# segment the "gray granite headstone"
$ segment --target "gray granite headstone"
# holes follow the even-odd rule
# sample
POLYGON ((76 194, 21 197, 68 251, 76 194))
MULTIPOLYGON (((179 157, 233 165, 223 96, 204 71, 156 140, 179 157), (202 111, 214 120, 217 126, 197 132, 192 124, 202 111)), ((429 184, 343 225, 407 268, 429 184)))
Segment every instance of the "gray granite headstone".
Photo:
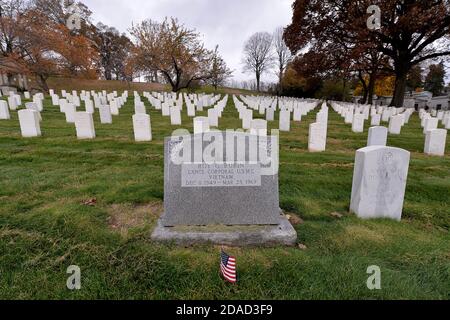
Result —
POLYGON ((280 217, 278 183, 278 136, 263 137, 240 132, 229 132, 214 131, 206 133, 165 138, 165 174, 164 215, 161 220, 163 227, 183 226, 234 225, 276 225, 280 223, 280 217))

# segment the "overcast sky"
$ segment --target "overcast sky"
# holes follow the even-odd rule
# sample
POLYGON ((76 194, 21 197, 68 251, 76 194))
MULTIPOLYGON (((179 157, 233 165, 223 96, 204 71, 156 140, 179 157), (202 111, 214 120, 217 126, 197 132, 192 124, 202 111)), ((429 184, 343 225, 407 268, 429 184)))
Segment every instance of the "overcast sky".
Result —
MULTIPOLYGON (((292 17, 291 5, 294 0, 85 0, 84 2, 93 12, 94 23, 101 22, 114 27, 122 32, 126 32, 132 24, 149 18, 153 20, 161 21, 166 17, 176 17, 189 28, 194 28, 201 34, 206 47, 212 50, 218 43, 220 52, 230 68, 234 71, 233 75, 235 80, 248 80, 253 79, 252 75, 242 73, 242 66, 241 62, 244 43, 253 33, 261 31, 273 32, 276 27, 289 25, 292 17)), ((263 77, 264 81, 277 79, 274 75, 267 75, 263 77)))

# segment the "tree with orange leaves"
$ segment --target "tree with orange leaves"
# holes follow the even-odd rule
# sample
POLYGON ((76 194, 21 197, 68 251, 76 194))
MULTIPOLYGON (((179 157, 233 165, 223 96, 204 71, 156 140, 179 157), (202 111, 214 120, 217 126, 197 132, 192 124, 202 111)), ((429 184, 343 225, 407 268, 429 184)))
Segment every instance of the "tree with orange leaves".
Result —
POLYGON ((161 74, 167 82, 172 87, 172 91, 177 92, 184 88, 188 88, 192 83, 210 80, 212 76, 211 71, 211 65, 213 61, 213 52, 205 48, 198 33, 194 30, 188 29, 174 18, 166 19, 161 23, 150 20, 146 20, 135 26, 131 29, 131 33, 134 37, 135 41, 134 56, 134 65, 142 72, 152 73, 156 71, 161 74))
POLYGON ((316 45, 331 44, 339 45, 343 43, 357 55, 365 52, 370 47, 389 61, 389 67, 395 76, 395 88, 391 105, 399 107, 403 106, 404 97, 408 74, 413 67, 424 61, 450 55, 450 0, 402 0, 296 0, 293 5, 293 21, 286 29, 284 36, 287 44, 294 53, 310 48, 314 49, 316 45), (372 5, 378 5, 381 12, 381 27, 375 30, 368 28, 367 21, 370 16, 366 10, 372 5))
POLYGON ((98 62, 98 55, 92 41, 82 32, 73 32, 69 30, 64 22, 64 9, 61 3, 55 0, 36 0, 32 1, 14 0, 1 0, 0 5, 0 12, 5 12, 4 9, 8 9, 9 14, 0 16, 0 34, 9 35, 0 38, 2 49, 2 61, 15 65, 23 72, 35 76, 38 84, 43 90, 48 91, 47 80, 52 75, 62 75, 89 78, 97 78, 98 62), (15 25, 12 33, 10 25, 15 25), (43 10, 46 5, 50 10, 43 10))

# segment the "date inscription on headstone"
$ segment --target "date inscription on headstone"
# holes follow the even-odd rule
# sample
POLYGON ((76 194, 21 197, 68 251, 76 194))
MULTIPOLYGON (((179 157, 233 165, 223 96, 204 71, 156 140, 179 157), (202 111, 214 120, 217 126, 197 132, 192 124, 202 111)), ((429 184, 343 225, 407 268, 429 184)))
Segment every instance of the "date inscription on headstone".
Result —
POLYGON ((210 164, 204 163, 182 163, 181 182, 181 187, 237 187, 244 186, 248 187, 255 186, 261 186, 261 167, 259 163, 214 163, 210 164))

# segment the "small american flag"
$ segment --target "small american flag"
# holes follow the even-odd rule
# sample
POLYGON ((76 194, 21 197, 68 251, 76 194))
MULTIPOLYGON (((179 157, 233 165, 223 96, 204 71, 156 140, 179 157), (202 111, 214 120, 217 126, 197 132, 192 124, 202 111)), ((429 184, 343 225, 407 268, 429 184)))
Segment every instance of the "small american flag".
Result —
POLYGON ((220 269, 221 273, 225 280, 226 280, 231 283, 235 283, 237 282, 236 271, 236 261, 235 257, 229 256, 222 248, 221 251, 221 258, 220 269))

